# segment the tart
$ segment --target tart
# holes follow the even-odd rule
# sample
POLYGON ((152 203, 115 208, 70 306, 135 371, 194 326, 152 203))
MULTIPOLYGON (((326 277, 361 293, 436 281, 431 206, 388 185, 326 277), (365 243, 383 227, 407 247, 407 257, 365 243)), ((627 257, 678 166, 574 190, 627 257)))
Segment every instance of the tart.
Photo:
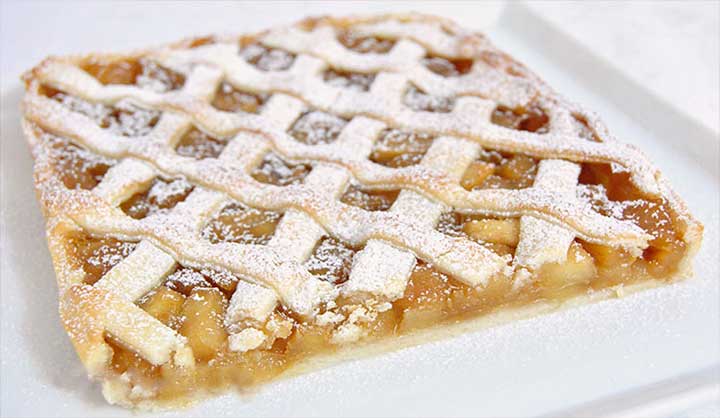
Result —
POLYGON ((47 237, 56 272, 62 322, 89 376, 101 381, 107 401, 130 407, 176 407, 228 388, 247 388, 319 364, 318 359, 355 357, 376 347, 394 348, 441 334, 459 324, 490 323, 567 306, 569 301, 589 302, 671 282, 690 275, 692 258, 701 242, 702 228, 651 162, 638 149, 617 141, 595 115, 559 96, 538 77, 481 36, 437 17, 412 14, 365 17, 306 19, 294 25, 238 37, 203 37, 138 52, 49 58, 24 75, 23 127, 35 161, 35 184, 47 223, 47 237))

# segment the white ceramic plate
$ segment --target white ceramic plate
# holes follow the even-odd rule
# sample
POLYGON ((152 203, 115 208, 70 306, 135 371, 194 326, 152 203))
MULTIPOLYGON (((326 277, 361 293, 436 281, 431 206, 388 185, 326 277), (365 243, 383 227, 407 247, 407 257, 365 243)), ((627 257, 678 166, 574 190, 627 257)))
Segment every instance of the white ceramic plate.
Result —
MULTIPOLYGON (((457 18, 463 25, 485 30, 499 46, 523 61, 565 95, 600 113, 619 139, 638 145, 655 160, 706 228, 704 245, 696 261, 696 277, 686 282, 580 308, 523 321, 369 359, 352 362, 269 385, 250 395, 229 394, 170 415, 335 416, 503 416, 552 414, 579 406, 583 414, 612 410, 615 401, 602 401, 611 395, 629 404, 648 401, 645 386, 662 380, 701 376, 705 391, 718 373, 710 368, 720 361, 718 287, 718 142, 711 134, 625 78, 609 64, 597 59, 523 7, 514 6, 501 15, 498 5, 465 3, 450 7, 425 3, 412 8, 457 18)), ((3 9, 2 131, 3 231, 2 242, 2 414, 8 416, 130 416, 131 412, 105 404, 97 385, 89 383, 59 322, 52 265, 45 245, 43 221, 32 190, 30 157, 20 132, 18 104, 23 91, 16 76, 48 54, 139 47, 195 34, 215 32, 245 32, 296 19, 307 14, 360 12, 406 8, 408 3, 389 6, 355 3, 342 5, 286 3, 269 10, 242 4, 203 5, 158 3, 137 7, 122 2, 72 4, 44 12, 42 3, 28 2, 3 9), (156 17, 162 12, 168 15, 161 25, 156 17), (29 21, 34 25, 31 32, 24 31, 29 21)), ((656 413, 667 414, 675 404, 656 413)))

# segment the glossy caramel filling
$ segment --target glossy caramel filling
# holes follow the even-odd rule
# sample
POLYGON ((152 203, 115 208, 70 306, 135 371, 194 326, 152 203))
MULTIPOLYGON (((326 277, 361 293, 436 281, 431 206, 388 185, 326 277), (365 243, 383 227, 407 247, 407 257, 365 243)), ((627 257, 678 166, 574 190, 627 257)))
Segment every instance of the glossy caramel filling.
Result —
POLYGON ((112 60, 97 59, 89 60, 80 67, 91 75, 104 85, 116 84, 133 85, 159 92, 176 90, 182 87, 185 82, 185 77, 181 74, 164 67, 153 61, 142 58, 140 59, 132 59, 112 60))
POLYGON ((292 125, 288 132, 292 136, 299 142, 309 145, 326 144, 335 141, 348 121, 332 114, 316 110, 312 110, 302 114, 292 125))
MULTIPOLYGON (((188 369, 169 364, 155 367, 109 337, 108 341, 114 352, 112 368, 119 373, 127 372, 133 381, 153 390, 155 399, 177 402, 202 388, 211 391, 220 390, 231 386, 246 387, 272 379, 294 364, 312 355, 333 352, 338 348, 332 341, 334 326, 312 324, 295 320, 292 315, 280 309, 273 314, 292 324, 284 337, 275 338, 269 346, 245 352, 234 352, 229 349, 227 331, 222 321, 229 302, 228 294, 213 286, 209 279, 194 273, 192 279, 183 278, 184 287, 180 291, 171 289, 177 284, 167 283, 153 291, 139 302, 140 307, 187 338, 196 358, 195 369, 188 369)), ((368 338, 373 339, 401 335, 441 323, 459 320, 481 314, 507 301, 511 283, 507 280, 494 280, 484 291, 471 288, 439 272, 430 265, 419 262, 411 276, 403 298, 394 302, 388 310, 378 313, 372 321, 364 324, 368 338)), ((346 280, 348 260, 352 258, 352 251, 343 249, 332 242, 326 247, 327 240, 322 240, 308 264, 309 268, 323 279, 336 283, 346 280), (331 254, 339 259, 328 258, 331 254)), ((339 312, 350 306, 339 300, 339 312)))
POLYGON ((282 214, 270 211, 266 211, 248 207, 238 203, 231 203, 223 208, 206 226, 203 230, 202 235, 213 243, 226 242, 233 242, 247 244, 267 244, 272 237, 282 214))
POLYGON ((71 255, 71 259, 75 267, 82 269, 84 273, 83 282, 90 285, 94 284, 111 269, 129 255, 135 248, 137 243, 117 239, 110 237, 96 237, 80 231, 74 231, 68 238, 68 243, 67 247, 68 251, 71 255))
POLYGON ((451 112, 455 103, 455 99, 451 97, 435 96, 427 93, 412 84, 406 92, 404 96, 403 101, 407 106, 416 111, 421 111, 443 113, 451 112))
POLYGON ((262 71, 279 71, 288 69, 293 63, 295 59, 295 55, 289 52, 280 49, 267 47, 260 44, 250 44, 241 49, 240 54, 246 61, 262 71))
POLYGON ((235 112, 258 113, 269 97, 269 94, 260 93, 256 94, 239 90, 235 88, 227 82, 224 82, 219 85, 212 102, 212 106, 220 110, 228 112, 235 112))
POLYGON ((389 209, 395 201, 399 194, 399 190, 373 190, 367 189, 354 185, 350 185, 341 197, 341 202, 370 211, 385 211, 389 209))
POLYGON ((180 140, 175 149, 176 153, 182 156, 194 158, 198 160, 208 158, 217 158, 223 150, 227 144, 227 140, 213 137, 196 128, 191 128, 180 140))
POLYGON ((40 93, 58 102, 70 110, 81 114, 89 118, 99 126, 117 135, 129 137, 137 137, 149 134, 160 119, 161 111, 141 108, 130 102, 122 101, 111 106, 100 103, 93 103, 48 86, 41 86, 40 93))
POLYGON ((430 56, 423 59, 422 63, 427 68, 434 73, 435 73, 444 77, 457 77, 466 74, 472 69, 473 61, 472 59, 449 59, 442 57, 434 56, 430 56))
POLYGON ((395 44, 395 40, 384 39, 377 37, 368 37, 359 35, 350 31, 344 31, 339 34, 337 38, 340 43, 347 48, 353 51, 364 54, 369 53, 383 54, 389 52, 395 44))
POLYGON ((319 241, 309 259, 305 262, 305 266, 312 274, 325 281, 335 284, 339 284, 345 282, 349 277, 353 258, 356 252, 353 248, 334 238, 326 236, 319 241))
POLYGON ((492 123, 517 130, 533 132, 541 134, 548 132, 548 128, 549 118, 545 112, 537 105, 531 105, 528 107, 522 107, 510 108, 500 105, 494 109, 491 115, 491 119, 492 123))
POLYGON ((461 180, 461 186, 470 191, 477 189, 520 189, 532 186, 537 170, 538 161, 528 156, 521 154, 510 154, 484 150, 478 159, 472 162, 466 170, 461 180))
POLYGON ((381 133, 379 138, 374 144, 369 159, 374 162, 393 168, 400 168, 418 164, 432 144, 434 137, 429 134, 403 131, 395 129, 386 129, 381 133))
POLYGON ((292 164, 285 161, 274 153, 269 153, 263 159, 260 164, 251 171, 251 176, 256 180, 262 183, 271 184, 279 186, 285 186, 299 183, 303 181, 306 176, 311 172, 311 166, 304 164, 292 164))
POLYGON ((157 213, 165 213, 184 200, 195 187, 182 178, 173 179, 164 179, 159 177, 154 179, 150 185, 146 190, 134 194, 120 205, 120 208, 129 216, 136 219, 141 219, 157 213))
POLYGON ((368 91, 374 80, 376 74, 364 74, 332 69, 328 69, 323 74, 323 80, 332 86, 351 89, 359 91, 368 91))
MULTIPOLYGON (((683 237, 685 233, 684 223, 672 209, 667 201, 661 198, 651 198, 645 195, 631 182, 629 172, 614 172, 608 164, 583 164, 579 182, 586 187, 583 194, 591 203, 596 211, 609 216, 630 220, 654 237, 638 260, 639 267, 647 271, 650 276, 660 278, 676 273, 679 262, 688 250, 683 237)), ((594 255, 606 265, 627 264, 627 256, 623 254, 609 254, 596 250, 594 255)), ((632 273, 624 276, 633 276, 632 273)))
MULTIPOLYGON (((168 275, 163 286, 168 289, 186 296, 190 296, 195 288, 216 288, 222 292, 226 298, 231 297, 237 286, 238 278, 232 274, 225 271, 208 268, 204 268, 198 269, 177 265, 173 272, 168 275)), ((141 304, 150 297, 154 296, 152 291, 150 294, 145 296, 139 303, 141 304)))
POLYGON ((70 142, 68 139, 56 136, 41 130, 41 140, 44 141, 52 157, 50 162, 63 184, 69 189, 82 189, 89 190, 94 188, 104 177, 109 168, 115 164, 114 160, 95 154, 70 142))
POLYGON ((466 215, 455 212, 447 212, 442 215, 438 223, 437 229, 441 232, 453 236, 463 236, 472 239, 477 242, 502 256, 507 255, 514 255, 515 249, 518 243, 520 229, 519 220, 515 218, 497 219, 489 219, 474 215, 466 215))

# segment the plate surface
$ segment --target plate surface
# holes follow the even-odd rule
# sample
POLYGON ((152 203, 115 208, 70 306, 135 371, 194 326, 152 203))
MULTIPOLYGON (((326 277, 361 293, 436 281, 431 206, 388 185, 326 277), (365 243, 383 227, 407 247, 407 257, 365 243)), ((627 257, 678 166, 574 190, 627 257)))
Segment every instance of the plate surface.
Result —
MULTIPOLYGON (((249 395, 229 394, 169 415, 331 416, 335 415, 452 416, 543 415, 712 366, 720 362, 720 332, 718 278, 718 143, 714 135, 650 95, 646 91, 520 7, 516 7, 502 15, 495 3, 473 8, 467 3, 448 7, 424 4, 414 9, 445 15, 464 25, 485 30, 498 45, 526 64, 562 93, 598 112, 618 138, 639 146, 657 163, 706 228, 704 244, 695 262, 696 277, 686 282, 613 300, 469 334, 368 359, 356 361, 275 383, 249 395)), ((3 229, 2 242, 2 388, 0 402, 2 415, 19 416, 131 416, 130 412, 104 404, 98 385, 89 383, 59 322, 51 260, 45 245, 43 221, 32 190, 31 159, 20 132, 18 104, 23 91, 17 76, 48 54, 137 47, 201 33, 253 31, 315 13, 375 12, 381 6, 356 3, 339 6, 283 4, 270 11, 249 5, 156 4, 127 8, 125 3, 71 5, 60 20, 56 11, 43 11, 41 3, 12 4, 13 20, 3 13, 2 132, 3 229), (142 16, 155 16, 172 7, 169 23, 161 27, 142 16), (25 35, 19 22, 36 22, 31 34, 25 35)))

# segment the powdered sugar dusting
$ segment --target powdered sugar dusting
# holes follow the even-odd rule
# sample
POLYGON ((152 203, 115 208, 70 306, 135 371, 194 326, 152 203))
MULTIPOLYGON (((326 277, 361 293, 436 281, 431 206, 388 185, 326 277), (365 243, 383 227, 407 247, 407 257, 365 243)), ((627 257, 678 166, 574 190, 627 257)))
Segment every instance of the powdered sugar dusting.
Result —
POLYGON ((114 134, 131 137, 143 136, 149 134, 159 119, 160 115, 160 111, 140 108, 128 102, 118 102, 113 110, 110 117, 105 120, 106 127, 114 134))
POLYGON ((290 67, 294 60, 295 56, 282 50, 268 48, 258 44, 253 44, 246 47, 241 51, 241 55, 249 62, 256 66, 263 71, 277 71, 284 70, 290 67))
POLYGON ((259 232, 273 229, 281 217, 281 213, 260 210, 247 207, 238 203, 234 203, 227 206, 214 218, 213 218, 203 230, 203 237, 213 242, 235 242, 239 243, 263 245, 268 243, 272 237, 272 233, 261 233, 259 232))
POLYGON ((368 91, 374 79, 375 75, 371 74, 354 73, 331 70, 327 70, 324 74, 323 78, 326 82, 334 87, 353 89, 359 91, 368 91))
POLYGON ((76 146, 66 139, 48 133, 44 133, 41 139, 46 145, 54 159, 56 165, 65 175, 62 180, 67 188, 72 188, 91 189, 101 181, 108 169, 116 163, 115 160, 99 155, 80 147, 76 146))
POLYGON ((311 168, 305 165, 289 164, 285 162, 275 153, 269 153, 262 161, 260 165, 253 169, 252 174, 255 179, 262 182, 281 186, 285 186, 299 183, 307 176, 311 168))
POLYGON ((120 242, 101 245, 95 249, 87 259, 86 262, 92 269, 99 269, 103 271, 107 271, 124 259, 136 248, 137 243, 124 241, 120 241, 120 242))
POLYGON ((179 202, 183 201, 193 189, 195 187, 182 178, 177 178, 168 180, 160 179, 156 179, 145 193, 135 195, 129 200, 123 203, 121 207, 128 215, 139 219, 147 216, 167 213, 171 209, 179 202))
POLYGON ((303 143, 310 145, 316 145, 322 143, 330 143, 336 139, 347 122, 346 120, 331 114, 319 111, 311 111, 304 114, 294 123, 289 132, 294 138, 303 143))
POLYGON ((177 89, 185 82, 184 77, 158 65, 155 61, 147 60, 141 60, 142 67, 142 71, 136 79, 136 85, 141 88, 150 90, 156 92, 161 93, 177 89))
POLYGON ((228 143, 226 141, 211 137, 208 135, 196 129, 194 129, 184 135, 180 142, 177 146, 175 150, 179 155, 200 159, 207 158, 217 158, 228 143))
POLYGON ((133 137, 147 135, 159 120, 161 112, 156 110, 141 108, 127 101, 121 101, 112 106, 108 106, 101 103, 92 103, 71 95, 60 93, 52 97, 73 111, 87 116, 100 126, 115 134, 124 136, 133 137))
POLYGON ((411 86, 406 93, 404 99, 405 104, 414 110, 421 111, 447 113, 451 111, 454 105, 454 99, 450 97, 434 96, 426 93, 420 90, 415 86, 411 86))
POLYGON ((336 240, 331 238, 325 238, 320 242, 311 256, 305 263, 305 267, 312 273, 317 276, 322 280, 335 284, 345 282, 349 276, 355 251, 336 240))
POLYGON ((212 287, 211 281, 210 283, 201 272, 191 268, 180 267, 167 277, 164 285, 173 290, 177 291, 186 295, 190 295, 192 289, 199 287, 212 287))

